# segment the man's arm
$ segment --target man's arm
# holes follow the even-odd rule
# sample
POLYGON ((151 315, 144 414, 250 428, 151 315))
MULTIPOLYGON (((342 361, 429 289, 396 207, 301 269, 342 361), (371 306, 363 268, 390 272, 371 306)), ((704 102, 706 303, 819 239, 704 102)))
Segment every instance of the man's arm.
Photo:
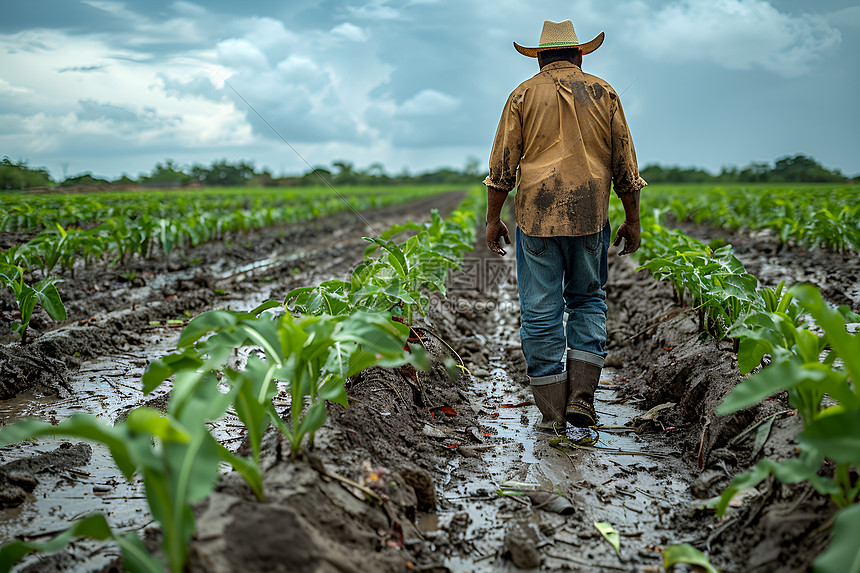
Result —
POLYGON ((618 246, 625 239, 624 247, 618 255, 626 255, 635 252, 640 246, 640 189, 648 184, 640 175, 633 143, 620 100, 616 100, 616 106, 611 120, 612 152, 613 187, 625 210, 625 222, 619 226, 613 245, 618 246))
POLYGON ((507 227, 500 219, 502 209, 509 193, 494 187, 488 186, 486 226, 486 238, 489 249, 504 257, 506 252, 502 247, 501 240, 503 236, 509 246, 511 243, 507 227))
POLYGON ((625 222, 620 225, 617 231, 614 246, 620 245, 623 237, 625 240, 625 244, 619 255, 626 255, 635 252, 640 247, 640 219, 639 202, 640 190, 618 194, 625 211, 625 222))
POLYGON ((489 163, 489 174, 483 182, 487 187, 487 219, 486 238, 489 249, 501 256, 506 254, 501 242, 502 237, 510 246, 511 242, 507 228, 500 220, 502 209, 509 193, 516 185, 519 161, 522 156, 522 127, 518 106, 523 97, 515 91, 509 96, 501 116, 494 140, 489 163))

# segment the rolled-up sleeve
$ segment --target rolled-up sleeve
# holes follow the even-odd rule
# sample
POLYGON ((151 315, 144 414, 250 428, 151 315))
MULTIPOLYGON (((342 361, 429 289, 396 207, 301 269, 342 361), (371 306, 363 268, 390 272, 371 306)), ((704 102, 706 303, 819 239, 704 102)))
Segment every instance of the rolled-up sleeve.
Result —
POLYGON ((514 92, 509 96, 502 113, 495 137, 489 163, 489 174, 484 181, 485 185, 507 193, 515 187, 517 170, 522 156, 523 143, 520 104, 523 97, 522 93, 514 92))
POLYGON ((612 144, 611 155, 612 175, 613 187, 616 194, 631 193, 639 190, 648 184, 639 174, 635 150, 620 100, 615 96, 614 101, 615 107, 611 122, 611 140, 612 144))

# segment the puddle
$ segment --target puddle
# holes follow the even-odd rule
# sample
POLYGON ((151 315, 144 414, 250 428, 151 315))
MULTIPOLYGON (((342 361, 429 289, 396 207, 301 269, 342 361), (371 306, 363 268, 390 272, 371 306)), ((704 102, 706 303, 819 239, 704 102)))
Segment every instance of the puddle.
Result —
MULTIPOLYGON (((498 558, 494 549, 501 546, 506 525, 511 518, 526 511, 502 509, 501 497, 495 492, 508 481, 537 484, 538 489, 557 492, 573 501, 576 511, 566 522, 572 528, 569 533, 591 535, 591 531, 576 531, 582 522, 606 521, 625 534, 635 533, 636 537, 622 539, 627 552, 635 552, 633 547, 660 544, 656 537, 666 506, 675 506, 688 500, 689 485, 680 477, 661 468, 661 459, 651 455, 674 455, 670 436, 641 435, 621 430, 600 430, 596 449, 554 448, 549 445, 550 437, 535 430, 534 426, 540 415, 537 406, 531 405, 503 409, 502 404, 519 404, 530 395, 527 388, 509 377, 502 357, 490 357, 489 376, 473 379, 469 398, 476 407, 487 449, 481 452, 481 459, 454 458, 444 470, 448 476, 437 489, 443 508, 436 516, 422 516, 419 528, 425 532, 443 528, 459 514, 467 514, 470 521, 463 538, 475 549, 447 559, 444 563, 453 571, 489 572, 514 569, 511 564, 498 558)), ((604 369, 594 403, 602 426, 620 426, 643 411, 633 406, 619 401, 613 388, 616 381, 615 371, 604 369)), ((543 565, 553 567, 573 566, 580 551, 562 543, 552 543, 543 565)), ((612 549, 595 538, 593 543, 602 560, 609 564, 615 557, 612 549)), ((564 518, 538 511, 542 520, 555 519, 565 523, 564 518)))
MULTIPOLYGON (((100 512, 107 515, 112 525, 122 530, 139 528, 151 521, 141 482, 128 483, 114 464, 107 447, 91 443, 93 451, 90 463, 52 475, 44 473, 38 476, 39 482, 29 500, 17 507, 0 510, 0 543, 24 534, 32 537, 64 530, 72 522, 89 513, 100 512)), ((125 353, 110 357, 101 357, 83 364, 70 380, 71 398, 39 397, 26 394, 0 402, 0 423, 7 425, 27 416, 54 423, 79 412, 92 413, 111 423, 126 412, 151 400, 166 399, 167 389, 160 389, 146 397, 140 389, 140 378, 148 361, 169 351, 179 333, 165 329, 165 335, 150 335, 145 354, 136 355, 125 353)), ((64 441, 80 441, 43 438, 34 443, 24 442, 2 448, 3 463, 56 449, 64 441)))

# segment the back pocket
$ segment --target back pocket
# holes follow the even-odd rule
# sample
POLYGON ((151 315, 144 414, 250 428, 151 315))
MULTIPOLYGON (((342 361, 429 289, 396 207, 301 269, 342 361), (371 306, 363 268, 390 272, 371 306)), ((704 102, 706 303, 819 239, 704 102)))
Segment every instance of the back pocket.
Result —
POLYGON ((533 237, 522 233, 521 240, 524 247, 530 254, 538 256, 544 253, 547 249, 546 238, 542 237, 533 237))
POLYGON ((603 231, 596 233, 588 235, 582 237, 584 247, 589 253, 593 254, 597 254, 602 247, 603 241, 603 231))

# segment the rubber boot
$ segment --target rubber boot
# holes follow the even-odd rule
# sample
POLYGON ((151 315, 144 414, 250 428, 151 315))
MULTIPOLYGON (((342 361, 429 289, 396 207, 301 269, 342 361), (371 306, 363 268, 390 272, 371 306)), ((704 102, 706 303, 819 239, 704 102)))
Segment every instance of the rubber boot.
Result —
POLYGON ((537 377, 529 377, 535 403, 538 407, 542 415, 541 420, 536 424, 536 428, 541 431, 552 432, 563 432, 565 428, 565 408, 568 389, 567 374, 563 372, 559 374, 537 377))
POLYGON ((567 354, 568 391, 564 418, 572 425, 578 427, 588 427, 597 425, 597 416, 593 405, 595 391, 598 385, 602 368, 604 364, 604 358, 600 355, 573 349, 568 349, 567 354))

